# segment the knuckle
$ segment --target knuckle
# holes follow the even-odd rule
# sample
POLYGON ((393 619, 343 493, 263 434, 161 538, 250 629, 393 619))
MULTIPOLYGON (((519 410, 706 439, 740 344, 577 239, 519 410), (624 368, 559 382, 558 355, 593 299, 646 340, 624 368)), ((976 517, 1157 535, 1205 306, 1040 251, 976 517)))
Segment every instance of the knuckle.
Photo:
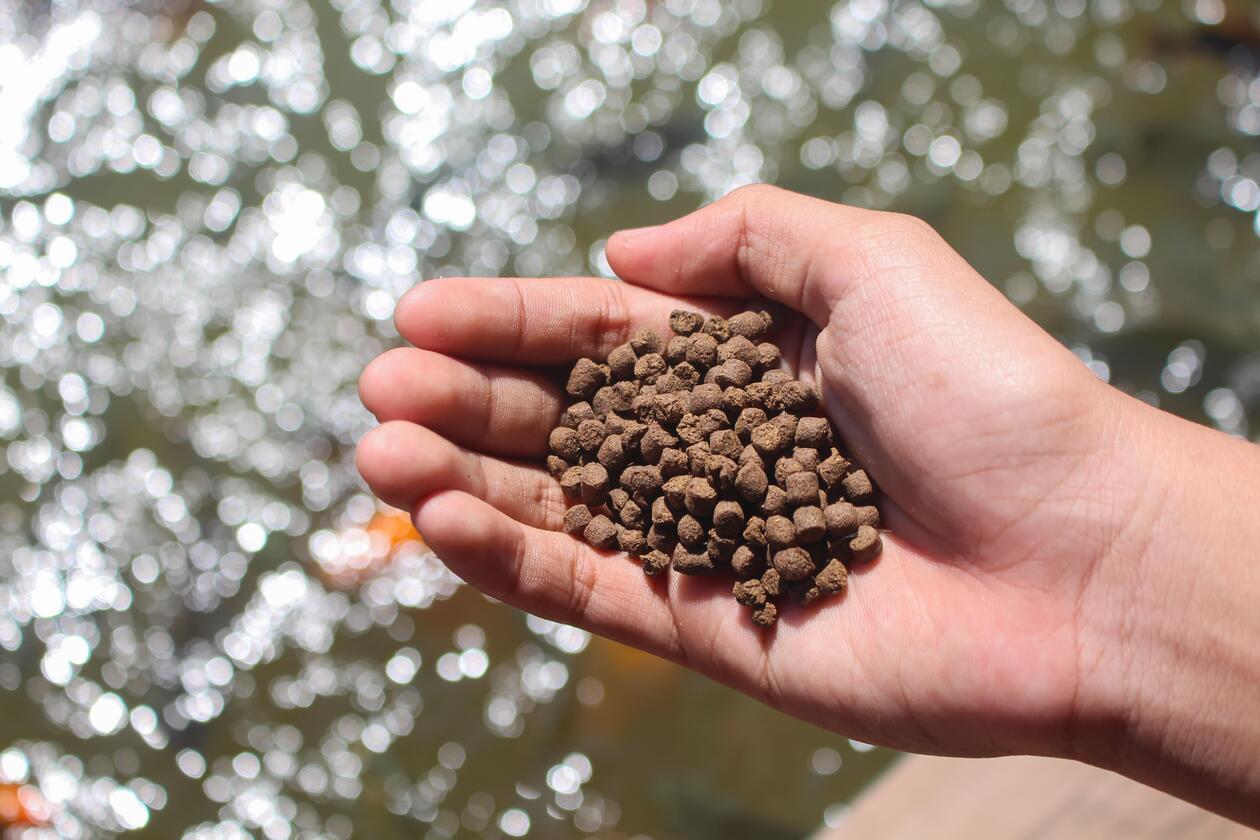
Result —
POLYGON ((739 187, 727 194, 723 201, 747 203, 764 201, 788 193, 783 188, 764 183, 755 183, 739 187))
POLYGON ((566 613, 569 619, 568 623, 579 622, 586 613, 598 586, 599 574, 599 558, 586 552, 576 551, 573 565, 569 595, 566 601, 566 613))
POLYGON ((919 217, 902 213, 887 213, 882 221, 890 234, 917 244, 922 244, 939 240, 939 236, 931 225, 919 217))
POLYGON ((630 338, 631 320, 630 310, 623 284, 613 281, 600 282, 599 311, 591 321, 590 344, 604 351, 610 350, 630 338))

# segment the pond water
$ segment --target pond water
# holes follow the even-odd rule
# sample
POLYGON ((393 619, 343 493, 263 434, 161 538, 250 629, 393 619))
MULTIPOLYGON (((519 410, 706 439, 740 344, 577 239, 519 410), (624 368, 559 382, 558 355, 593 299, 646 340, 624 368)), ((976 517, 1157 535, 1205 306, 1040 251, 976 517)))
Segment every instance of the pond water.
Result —
POLYGON ((669 664, 495 604, 458 584, 399 516, 374 504, 353 470, 353 443, 371 425, 354 388, 362 364, 398 340, 390 321, 395 299, 419 279, 441 275, 606 273, 601 243, 612 229, 663 221, 749 182, 769 181, 836 200, 921 214, 1016 303, 1072 348, 1097 375, 1171 410, 1254 440, 1260 408, 1260 79, 1260 30, 1250 4, 1207 0, 840 0, 495 0, 81 0, 59 3, 9 1, 0 7, 0 686, 0 821, 19 837, 455 837, 799 837, 842 818, 845 806, 894 756, 794 722, 669 664))

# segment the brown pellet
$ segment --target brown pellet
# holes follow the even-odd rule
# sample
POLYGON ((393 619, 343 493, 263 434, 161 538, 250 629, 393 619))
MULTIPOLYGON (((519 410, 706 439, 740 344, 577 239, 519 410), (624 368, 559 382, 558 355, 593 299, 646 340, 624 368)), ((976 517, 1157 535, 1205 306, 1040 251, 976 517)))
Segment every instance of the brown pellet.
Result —
POLYGON ((651 519, 654 524, 664 527, 673 527, 677 522, 674 512, 664 496, 656 498, 652 503, 651 510, 651 519))
POLYGON ((647 464, 657 464, 664 450, 674 446, 678 443, 678 439, 668 432, 657 422, 650 423, 639 444, 640 453, 647 464))
POLYGON ((766 541, 772 548, 780 549, 792 546, 796 541, 795 527, 791 519, 781 515, 774 515, 767 518, 765 528, 766 541))
POLYGON ((765 468, 765 462, 755 448, 750 444, 745 446, 738 457, 737 462, 741 468, 750 464, 754 465, 764 470, 765 468))
POLYGON ((717 409, 721 407, 722 390, 720 386, 711 383, 696 386, 690 393, 688 399, 687 410, 691 413, 697 415, 703 415, 711 409, 717 409))
POLYGON ((796 530, 797 538, 804 543, 813 543, 823 538, 827 534, 827 529, 823 511, 815 506, 798 507, 793 513, 792 520, 796 530))
POLYGON ((768 516, 782 513, 788 509, 787 494, 783 489, 775 485, 770 485, 767 489, 766 493, 762 501, 761 509, 764 514, 768 516))
POLYGON ((673 548, 677 541, 676 536, 673 532, 672 527, 653 525, 649 530, 647 536, 647 543, 650 548, 662 551, 667 554, 672 552, 673 548))
POLYGON ((800 462, 791 457, 785 457, 778 459, 775 463, 774 472, 776 484, 786 487, 786 482, 788 477, 796 473, 802 472, 804 468, 800 462))
POLYGON ((641 328, 635 332, 629 343, 636 354, 641 357, 646 354, 658 353, 663 349, 664 343, 659 334, 649 328, 641 328))
POLYGON ((560 478, 570 465, 568 461, 555 455, 548 455, 546 458, 546 466, 549 473, 556 478, 560 478))
POLYGON ((685 361, 689 342, 686 337, 681 335, 677 335, 669 339, 667 343, 663 354, 668 362, 673 366, 685 361))
POLYGON ((682 475, 689 472, 689 459, 683 451, 673 447, 664 449, 661 453, 658 463, 662 476, 671 477, 682 475))
POLYGON ((751 368, 757 368, 760 362, 760 354, 755 344, 744 336, 735 335, 729 340, 719 345, 717 353, 718 362, 723 362, 733 359, 737 359, 746 364, 751 368))
POLYGON ((658 549, 654 549, 641 556, 643 569, 646 574, 650 576, 655 576, 663 572, 670 567, 670 555, 658 549))
POLYGON ((629 553, 637 555, 641 553, 646 545, 646 539, 643 531, 626 527, 619 530, 617 537, 617 545, 620 550, 629 553))
POLYGON ((777 346, 767 342, 764 342, 757 345, 759 360, 759 367, 765 370, 772 370, 777 369, 781 362, 781 353, 777 346))
POLYGON ((604 423, 596 419, 584 420, 578 427, 577 434, 580 446, 583 451, 593 454, 597 452, 607 434, 607 430, 604 423))
POLYGON ((669 374, 680 383, 684 390, 693 388, 701 382, 701 374, 689 362, 683 361, 672 366, 669 370, 669 374))
POLYGON ((742 545, 736 548, 731 558, 732 569, 741 577, 752 577, 760 574, 763 568, 763 564, 760 554, 747 545, 742 545))
POLYGON ((563 519, 563 530, 570 534, 579 534, 583 532, 594 516, 585 504, 579 504, 571 507, 565 512, 563 519))
POLYGON ((758 516, 749 517, 743 532, 743 538, 749 545, 757 547, 763 547, 767 544, 766 527, 766 521, 758 516))
POLYGON ((639 529, 645 525, 643 512, 639 505, 633 501, 628 501, 623 504, 618 512, 618 517, 623 525, 628 528, 639 529))
POLYGON ((793 451, 791 457, 799 463, 806 470, 815 472, 820 460, 818 450, 811 448, 801 447, 797 446, 793 451))
POLYGON ((686 450, 689 460, 689 469, 692 474, 698 476, 704 476, 706 473, 706 469, 708 457, 712 454, 707 439, 688 446, 686 450))
POLYGON ((731 333, 739 337, 754 341, 761 337, 768 329, 768 323, 758 312, 744 312, 729 318, 728 325, 731 333))
POLYGON ((723 536, 715 532, 710 532, 707 548, 709 556, 715 566, 729 566, 734 552, 740 545, 737 539, 723 536))
POLYGON ((763 381, 749 383, 744 389, 748 396, 749 402, 749 406, 759 408, 765 410, 769 410, 769 406, 770 398, 773 392, 773 384, 763 381))
POLYGON ((690 476, 685 474, 670 478, 663 486, 664 498, 669 504, 675 508, 682 508, 685 503, 685 493, 690 480, 690 476))
POLYGON ((871 526, 864 525, 860 527, 848 545, 854 562, 865 562, 871 560, 879 554, 882 548, 880 533, 871 526))
POLYGON ((773 557, 773 563, 774 567, 784 579, 790 581, 803 579, 813 571, 814 567, 813 559, 805 549, 798 547, 789 547, 776 552, 773 557))
POLYGON ((592 398, 597 390, 607 383, 609 375, 608 369, 588 358, 583 358, 578 361, 570 375, 566 387, 566 391, 570 396, 580 400, 588 400, 592 398))
POLYGON ((718 502, 714 509, 713 520, 714 527, 719 534, 726 537, 734 537, 741 534, 745 523, 745 516, 742 506, 737 502, 725 500, 718 502))
POLYGON ((713 382, 723 388, 747 386, 751 381, 752 377, 751 367, 737 359, 732 359, 710 370, 713 382))
POLYGON ((711 316, 705 320, 702 331, 716 339, 719 343, 727 341, 731 336, 731 332, 727 320, 719 316, 711 316))
POLYGON ((573 466, 564 472, 560 479, 560 484, 563 495, 567 498, 572 500, 580 497, 581 493, 581 480, 583 467, 577 466, 573 466))
POLYGON ((609 435, 602 443, 597 454, 598 461, 611 473, 619 473, 627 461, 627 454, 620 435, 609 435))
POLYGON ((817 417, 802 417, 797 425, 795 436, 796 446, 818 449, 822 449, 830 447, 832 440, 829 422, 825 418, 817 417))
POLYGON ((735 480, 735 487, 740 496, 749 502, 755 504, 761 502, 767 491, 768 479, 764 470, 759 464, 749 463, 738 470, 735 480))
POLYGON ((680 543, 674 549, 672 557, 672 566, 675 571, 684 574, 705 574, 714 570, 715 566, 707 551, 692 551, 680 543))
POLYGON ((742 387, 726 387, 722 392, 720 408, 729 417, 737 418, 742 411, 750 406, 750 399, 742 387))
POLYGON ((878 508, 872 505, 856 507, 857 520, 859 525, 863 525, 878 528, 881 522, 880 515, 878 508))
POLYGON ((828 535, 833 538, 843 537, 856 531, 861 523, 857 508, 847 502, 842 501, 827 506, 824 512, 828 535))
POLYGON ((873 487, 865 471, 859 469, 846 476, 841 482, 844 493, 850 501, 863 501, 873 494, 873 487))
POLYGON ((723 456, 732 459, 737 459, 742 451, 743 445, 737 433, 730 429, 721 429, 712 433, 709 438, 710 449, 711 453, 723 456))
POLYGON ((809 606, 821 598, 823 594, 820 588, 811 580, 807 578, 789 584, 786 590, 794 602, 801 606, 809 606))
POLYGON ((685 496, 685 505, 688 511, 694 516, 708 517, 712 512, 717 500, 717 493, 708 480, 698 477, 692 477, 688 485, 685 496))
POLYGON ((775 456, 784 450, 790 439, 780 425, 770 422, 766 422, 754 429, 750 439, 752 444, 763 457, 770 458, 775 456))
POLYGON ((752 619, 754 623, 760 626, 767 627, 773 626, 777 621, 778 617, 778 612, 775 602, 768 601, 752 613, 752 619))
POLYGON ((819 396, 816 388, 809 384, 797 381, 789 381, 782 384, 776 391, 777 396, 784 410, 797 414, 802 414, 815 410, 819 403, 819 396))
POLYGON ((620 481, 623 487, 632 493, 639 493, 645 495, 649 495, 660 489, 661 483, 661 476, 658 468, 654 466, 629 466, 622 472, 620 481))
POLYGON ((618 534, 616 525, 605 515, 600 514, 593 517, 584 529, 583 535, 586 541, 593 546, 603 549, 609 549, 615 546, 618 534))
POLYGON ((671 330, 681 336, 688 336, 700 330, 704 322, 703 316, 695 312, 684 310, 675 310, 670 313, 669 324, 671 330))
POLYGON ((799 506, 817 504, 819 488, 818 476, 814 473, 801 471, 787 476, 785 483, 788 503, 794 506, 799 506))
POLYGON ((580 401, 568 407, 562 416, 561 425, 575 430, 583 420, 592 419, 596 419, 591 405, 585 401, 580 401))
POLYGON ((734 486, 738 469, 736 462, 725 456, 714 454, 710 454, 705 467, 705 477, 709 479, 710 483, 723 492, 730 491, 734 486))
POLYGON ((843 479, 850 463, 837 453, 829 456, 819 464, 816 471, 820 478, 827 487, 833 487, 843 479))
POLYGON ((847 570, 843 563, 836 559, 831 559, 826 566, 815 575, 814 581, 816 586, 823 592, 829 594, 835 594, 845 589, 847 582, 847 570))
POLYGON ((589 463, 581 469, 581 492, 583 501, 589 505, 594 504, 602 504, 607 498, 607 493, 610 488, 608 471, 604 466, 598 463, 589 463))
POLYGON ((764 588, 759 580, 753 579, 736 582, 733 587, 733 593, 737 602, 746 606, 754 606, 758 607, 766 603, 767 598, 764 588))
MULTIPOLYGON (((660 354, 655 352, 648 352, 637 359, 634 369, 634 376, 643 383, 650 384, 655 383, 659 377, 668 370, 668 364, 660 354)), ((680 387, 685 387, 680 382, 680 387)))
POLYGON ((578 432, 573 429, 565 427, 556 427, 549 435, 549 448, 553 453, 571 464, 577 461, 582 451, 578 432))
POLYGON ((698 369, 706 370, 716 363, 718 341, 711 335, 703 333, 696 333, 689 338, 686 355, 686 360, 698 369))
POLYGON ((781 588, 781 576, 777 569, 770 567, 762 575, 760 579, 763 587, 769 596, 776 596, 780 594, 781 588))
POLYGON ((627 379, 633 376, 637 355, 629 343, 618 346, 611 351, 607 359, 611 374, 614 379, 627 379))
POLYGON ((620 510, 630 498, 628 493, 624 489, 618 488, 614 488, 609 491, 609 499, 608 503, 609 507, 616 511, 620 510))
POLYGON ((689 514, 685 514, 682 518, 678 520, 676 531, 680 542, 687 546, 692 547, 704 545, 706 536, 706 529, 696 518, 689 514))

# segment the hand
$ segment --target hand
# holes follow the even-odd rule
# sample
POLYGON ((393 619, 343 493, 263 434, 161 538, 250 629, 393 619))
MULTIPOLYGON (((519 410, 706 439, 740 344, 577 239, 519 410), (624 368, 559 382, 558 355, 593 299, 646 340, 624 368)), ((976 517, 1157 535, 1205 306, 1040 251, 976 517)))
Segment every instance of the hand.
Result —
POLYGON ((925 224, 906 217, 843 207, 765 187, 753 186, 666 226, 616 234, 607 245, 607 258, 624 283, 595 279, 461 279, 427 281, 399 301, 398 330, 416 348, 392 350, 370 364, 361 381, 362 401, 384 423, 361 442, 357 461, 364 478, 385 501, 411 511, 426 541, 455 572, 481 590, 535 614, 582 626, 684 664, 794 715, 862 740, 918 751, 971 755, 1029 752, 1099 759, 1136 722, 1125 714, 1134 660, 1118 641, 1132 624, 1132 571, 1148 553, 1156 512, 1147 501, 1152 479, 1150 439, 1166 433, 1155 413, 1104 384, 980 277, 925 224), (731 580, 671 576, 662 586, 623 555, 598 552, 558 530, 566 502, 540 463, 565 400, 557 371, 582 356, 602 357, 644 325, 665 333, 669 311, 680 307, 724 315, 759 305, 764 296, 788 309, 777 338, 794 373, 816 381, 848 454, 867 469, 883 493, 885 548, 878 561, 853 573, 847 596, 806 610, 787 606, 773 632, 756 627, 730 596, 731 580))

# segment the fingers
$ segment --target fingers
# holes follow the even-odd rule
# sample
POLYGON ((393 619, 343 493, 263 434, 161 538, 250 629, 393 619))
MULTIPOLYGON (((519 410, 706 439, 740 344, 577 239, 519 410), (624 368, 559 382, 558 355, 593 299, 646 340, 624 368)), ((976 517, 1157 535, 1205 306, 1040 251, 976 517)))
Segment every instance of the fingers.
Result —
POLYGON ((512 519, 477 498, 462 492, 441 492, 426 499, 415 512, 415 525, 441 560, 467 582, 490 595, 536 615, 579 626, 672 659, 680 660, 680 649, 668 602, 657 593, 638 565, 619 552, 598 552, 566 534, 532 528, 512 519))
POLYGON ((433 431, 412 423, 392 420, 372 430, 360 441, 356 454, 356 462, 360 473, 376 495, 389 504, 404 510, 412 510, 420 499, 437 492, 456 490, 475 496, 517 520, 541 528, 559 528, 567 505, 556 481, 540 468, 512 463, 477 454, 456 446, 433 431))
POLYGON ((564 404, 559 386, 546 377, 517 368, 472 363, 424 350, 401 348, 388 351, 371 362, 360 377, 359 388, 362 402, 380 421, 403 420, 418 423, 459 444, 482 452, 535 457, 545 453, 549 431, 556 425, 564 404))
POLYGON ((847 289, 867 275, 877 273, 876 262, 909 254, 918 258, 935 236, 926 225, 908 217, 847 207, 761 184, 737 190, 720 200, 678 220, 657 227, 617 233, 608 241, 606 256, 615 272, 627 282, 677 294, 744 297, 761 294, 811 316, 820 327, 825 326, 828 313, 847 289), (893 243, 902 251, 893 253, 886 244, 893 243))
POLYGON ((397 305, 395 319, 399 333, 416 347, 471 359, 546 364, 569 362, 584 356, 602 356, 629 339, 635 330, 646 326, 666 335, 669 313, 680 306, 707 314, 731 314, 739 308, 728 300, 688 300, 612 280, 592 278, 519 279, 515 278, 438 278, 422 283, 403 296, 397 305))

